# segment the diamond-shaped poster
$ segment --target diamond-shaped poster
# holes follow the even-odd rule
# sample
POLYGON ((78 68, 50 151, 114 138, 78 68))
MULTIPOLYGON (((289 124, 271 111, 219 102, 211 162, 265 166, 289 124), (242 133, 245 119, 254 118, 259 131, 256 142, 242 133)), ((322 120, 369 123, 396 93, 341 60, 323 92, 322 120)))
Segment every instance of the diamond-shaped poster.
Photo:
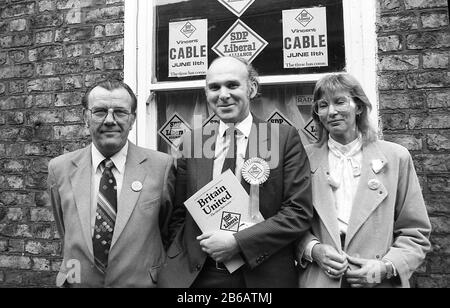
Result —
POLYGON ((167 143, 176 149, 178 149, 181 143, 183 135, 188 131, 191 131, 191 129, 187 123, 186 123, 182 117, 175 113, 161 128, 158 133, 167 143))
POLYGON ((250 62, 252 62, 258 55, 268 44, 264 39, 244 23, 240 20, 237 20, 231 27, 219 40, 212 48, 219 56, 229 56, 242 58, 250 62))
POLYGON ((276 109, 270 116, 267 120, 267 122, 277 124, 282 124, 292 126, 294 126, 288 119, 285 115, 283 115, 280 111, 276 109))
POLYGON ((314 120, 311 118, 309 122, 307 123, 303 129, 306 133, 307 132, 309 137, 316 141, 318 140, 318 138, 317 129, 316 129, 314 120))
POLYGON ((234 14, 239 17, 252 5, 255 0, 217 0, 234 14))

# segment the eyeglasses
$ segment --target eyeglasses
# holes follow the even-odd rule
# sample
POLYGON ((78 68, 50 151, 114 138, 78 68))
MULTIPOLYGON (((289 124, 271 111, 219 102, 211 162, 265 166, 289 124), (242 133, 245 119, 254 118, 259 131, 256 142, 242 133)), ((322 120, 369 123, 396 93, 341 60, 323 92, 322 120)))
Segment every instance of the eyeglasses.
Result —
POLYGON ((129 118, 131 112, 128 111, 123 109, 115 109, 109 108, 111 109, 101 108, 95 108, 91 109, 87 108, 86 110, 89 111, 92 120, 96 122, 103 122, 106 118, 108 115, 110 111, 112 111, 113 117, 116 122, 126 122, 129 118))
POLYGON ((331 102, 331 103, 326 100, 322 99, 317 101, 314 105, 314 107, 313 111, 318 115, 324 115, 328 113, 329 111, 329 106, 332 105, 337 112, 341 112, 346 111, 349 109, 352 99, 349 97, 340 97, 331 102))

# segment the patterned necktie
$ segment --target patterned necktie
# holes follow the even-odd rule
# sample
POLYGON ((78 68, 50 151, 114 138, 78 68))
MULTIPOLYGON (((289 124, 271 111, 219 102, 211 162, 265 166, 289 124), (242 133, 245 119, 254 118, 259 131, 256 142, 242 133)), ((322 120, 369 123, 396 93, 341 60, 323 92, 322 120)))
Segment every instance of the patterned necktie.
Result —
POLYGON ((238 130, 235 128, 228 128, 225 133, 226 138, 231 138, 230 145, 227 152, 226 157, 223 164, 222 173, 229 169, 235 174, 236 165, 237 145, 237 140, 238 130))
POLYGON ((110 159, 106 159, 101 163, 104 164, 104 170, 100 181, 97 204, 95 227, 93 239, 93 246, 95 261, 95 263, 99 269, 105 272, 108 264, 108 257, 113 235, 117 210, 117 184, 111 169, 115 166, 110 159))

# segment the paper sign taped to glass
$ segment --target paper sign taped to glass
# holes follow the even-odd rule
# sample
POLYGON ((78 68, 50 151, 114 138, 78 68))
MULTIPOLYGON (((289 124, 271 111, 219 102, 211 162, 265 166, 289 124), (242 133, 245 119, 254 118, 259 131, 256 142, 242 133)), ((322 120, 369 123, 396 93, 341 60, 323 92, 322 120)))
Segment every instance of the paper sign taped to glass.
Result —
MULTIPOLYGON (((257 221, 253 221, 251 216, 254 211, 250 205, 251 201, 249 196, 236 177, 229 169, 218 177, 206 185, 184 203, 189 212, 203 233, 215 231, 230 232, 237 232, 249 227, 262 220, 257 221)), ((224 263, 228 271, 232 273, 244 264, 244 260, 237 254, 234 258, 224 263)), ((259 212, 258 207, 258 217, 262 217, 259 212)))

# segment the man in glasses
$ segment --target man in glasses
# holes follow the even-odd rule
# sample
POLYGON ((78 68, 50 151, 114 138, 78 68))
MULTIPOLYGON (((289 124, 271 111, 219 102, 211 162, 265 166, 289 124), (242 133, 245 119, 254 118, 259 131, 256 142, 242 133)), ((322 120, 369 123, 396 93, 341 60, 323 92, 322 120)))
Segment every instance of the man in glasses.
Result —
POLYGON ((168 220, 171 214, 175 174, 173 159, 168 155, 138 147, 128 141, 128 135, 136 119, 137 99, 133 92, 125 83, 114 80, 107 80, 96 85, 88 90, 82 100, 84 111, 84 119, 92 137, 92 144, 83 149, 60 156, 50 161, 48 180, 50 195, 58 230, 63 241, 63 260, 57 279, 57 286, 90 287, 152 287, 156 285, 158 269, 165 258, 164 246, 168 238, 168 220))

